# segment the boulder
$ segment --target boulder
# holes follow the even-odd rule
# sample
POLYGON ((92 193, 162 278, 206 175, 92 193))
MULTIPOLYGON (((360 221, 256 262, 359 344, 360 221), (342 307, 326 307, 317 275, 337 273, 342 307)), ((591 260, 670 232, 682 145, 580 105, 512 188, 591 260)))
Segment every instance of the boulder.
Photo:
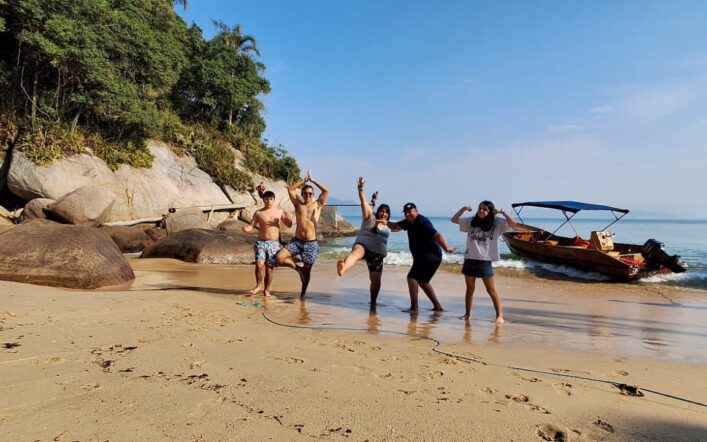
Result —
POLYGON ((96 186, 90 185, 81 187, 69 193, 43 209, 48 218, 71 224, 89 226, 97 226, 106 220, 114 204, 116 197, 113 193, 106 189, 96 186))
POLYGON ((174 213, 169 213, 164 219, 165 226, 168 236, 183 230, 194 229, 210 229, 206 216, 201 209, 194 207, 176 210, 174 213))
POLYGON ((100 229, 109 235, 117 245, 121 252, 126 253, 131 253, 140 252, 147 246, 153 243, 154 241, 143 229, 133 226, 105 226, 100 229))
POLYGON ((217 226, 217 230, 238 233, 242 233, 242 227, 248 224, 244 222, 235 218, 228 218, 223 221, 217 226))
POLYGON ((320 217, 319 228, 319 232, 326 236, 350 236, 357 233, 357 228, 350 223, 337 212, 336 207, 329 206, 325 206, 320 217))
POLYGON ((167 237, 167 231, 163 228, 151 226, 149 228, 145 228, 144 230, 147 235, 151 238, 153 242, 157 242, 167 237))
POLYGON ((80 187, 87 185, 95 185, 111 191, 118 197, 112 210, 106 221, 118 221, 158 217, 168 212, 169 208, 231 204, 229 198, 207 173, 197 168, 195 161, 191 156, 178 156, 164 143, 150 139, 147 146, 154 158, 153 165, 150 169, 138 168, 124 165, 114 172, 100 159, 87 154, 80 154, 58 160, 48 165, 40 166, 35 164, 19 151, 13 153, 7 179, 8 187, 13 194, 25 200, 42 197, 56 199, 80 187))
POLYGON ((249 263, 253 262, 253 248, 256 237, 214 230, 196 229, 190 229, 171 234, 163 240, 145 248, 140 258, 172 258, 188 262, 201 263, 236 264, 249 263))
POLYGON ((48 198, 34 198, 25 205, 20 218, 21 222, 23 222, 32 219, 46 219, 46 215, 43 210, 56 201, 48 198))
POLYGON ((132 269, 110 236, 96 228, 59 224, 48 220, 34 219, 0 233, 0 279, 33 284, 84 289, 90 289, 123 284, 133 281, 135 277, 132 269))

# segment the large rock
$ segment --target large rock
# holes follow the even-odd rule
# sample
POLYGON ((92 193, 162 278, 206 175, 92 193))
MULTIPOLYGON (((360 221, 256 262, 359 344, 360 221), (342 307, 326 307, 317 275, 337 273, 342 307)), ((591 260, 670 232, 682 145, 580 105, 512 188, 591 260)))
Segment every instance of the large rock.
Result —
POLYGON ((335 207, 329 206, 325 206, 320 217, 319 228, 319 232, 325 236, 349 236, 357 233, 357 228, 354 226, 339 214, 335 207))
POLYGON ((171 235, 159 242, 146 248, 140 258, 172 258, 188 262, 201 263, 236 264, 251 263, 253 259, 253 248, 256 237, 214 230, 193 229, 182 231, 171 235))
POLYGON ((165 226, 168 236, 183 230, 194 229, 210 229, 206 216, 200 208, 186 208, 184 209, 179 209, 173 213, 169 213, 164 219, 165 226))
POLYGON ((111 238, 105 233, 96 228, 57 224, 47 220, 35 219, 0 233, 0 279, 33 284, 85 289, 124 284, 133 281, 135 277, 129 264, 111 238))
POLYGON ((140 252, 147 246, 153 243, 155 241, 143 229, 133 226, 105 226, 100 228, 111 237, 122 253, 131 253, 140 252))
POLYGON ((20 217, 21 223, 31 219, 46 219, 46 215, 44 209, 55 202, 55 200, 47 198, 34 198, 25 205, 20 217))
POLYGON ((229 232, 238 233, 242 232, 242 227, 248 224, 236 218, 228 218, 223 221, 217 226, 217 230, 229 232))
POLYGON ((67 194, 43 209, 48 218, 71 224, 87 226, 97 226, 104 222, 109 216, 115 202, 117 196, 108 190, 95 186, 83 186, 67 194))
POLYGON ((207 173, 197 168, 195 160, 188 155, 181 157, 172 152, 166 144, 151 139, 148 143, 148 148, 154 157, 153 166, 147 170, 124 165, 114 172, 100 159, 86 154, 81 154, 62 159, 45 166, 36 165, 18 150, 13 153, 7 181, 10 191, 15 195, 26 200, 40 197, 57 199, 78 188, 87 185, 94 185, 112 191, 118 198, 107 221, 115 221, 159 217, 173 207, 186 207, 231 204, 229 198, 207 173))

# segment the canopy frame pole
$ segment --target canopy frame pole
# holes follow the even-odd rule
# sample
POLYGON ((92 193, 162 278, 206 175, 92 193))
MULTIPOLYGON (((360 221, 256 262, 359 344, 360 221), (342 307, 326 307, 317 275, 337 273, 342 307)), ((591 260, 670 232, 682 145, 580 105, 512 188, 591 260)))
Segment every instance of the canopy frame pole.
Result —
POLYGON ((628 213, 624 213, 620 216, 617 216, 614 210, 611 211, 612 214, 615 218, 616 219, 601 230, 606 230, 611 226, 616 223, 626 215, 628 213))
POLYGON ((551 233, 550 234, 546 239, 548 239, 554 235, 557 231, 561 229, 564 225, 569 223, 576 235, 579 236, 579 235, 571 222, 571 219, 575 216, 577 212, 572 213, 572 215, 568 217, 566 211, 562 210, 563 215, 565 216, 566 220, 551 233))

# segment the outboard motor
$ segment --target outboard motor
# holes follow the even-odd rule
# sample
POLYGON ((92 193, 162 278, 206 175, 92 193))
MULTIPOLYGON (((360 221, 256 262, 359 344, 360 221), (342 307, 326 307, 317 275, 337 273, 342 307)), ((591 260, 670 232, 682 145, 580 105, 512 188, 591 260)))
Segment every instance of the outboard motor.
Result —
POLYGON ((685 272, 687 270, 678 262, 679 256, 677 255, 668 255, 663 248, 664 244, 654 239, 648 239, 641 248, 641 254, 646 261, 647 267, 651 269, 659 269, 662 267, 668 267, 672 272, 677 273, 685 272))

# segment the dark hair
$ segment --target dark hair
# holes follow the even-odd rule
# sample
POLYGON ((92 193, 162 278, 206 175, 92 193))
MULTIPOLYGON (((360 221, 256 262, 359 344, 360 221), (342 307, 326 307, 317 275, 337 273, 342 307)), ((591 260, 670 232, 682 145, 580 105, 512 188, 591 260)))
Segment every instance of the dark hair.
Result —
POLYGON ((275 195, 273 191, 265 191, 264 193, 263 191, 262 197, 263 199, 268 198, 275 198, 275 195))
POLYGON ((302 190, 309 189, 307 188, 314 190, 313 186, 309 184, 307 184, 302 187, 302 190))
POLYGON ((380 204, 376 211, 376 218, 378 218, 378 214, 382 211, 385 211, 389 216, 389 218, 391 214, 390 207, 386 204, 380 204))
POLYGON ((478 211, 474 216, 471 221, 471 227, 479 227, 483 231, 490 231, 494 229, 495 223, 495 214, 494 216, 495 205, 491 201, 485 200, 479 203, 479 207, 484 206, 488 208, 489 214, 484 218, 478 218, 478 211))

